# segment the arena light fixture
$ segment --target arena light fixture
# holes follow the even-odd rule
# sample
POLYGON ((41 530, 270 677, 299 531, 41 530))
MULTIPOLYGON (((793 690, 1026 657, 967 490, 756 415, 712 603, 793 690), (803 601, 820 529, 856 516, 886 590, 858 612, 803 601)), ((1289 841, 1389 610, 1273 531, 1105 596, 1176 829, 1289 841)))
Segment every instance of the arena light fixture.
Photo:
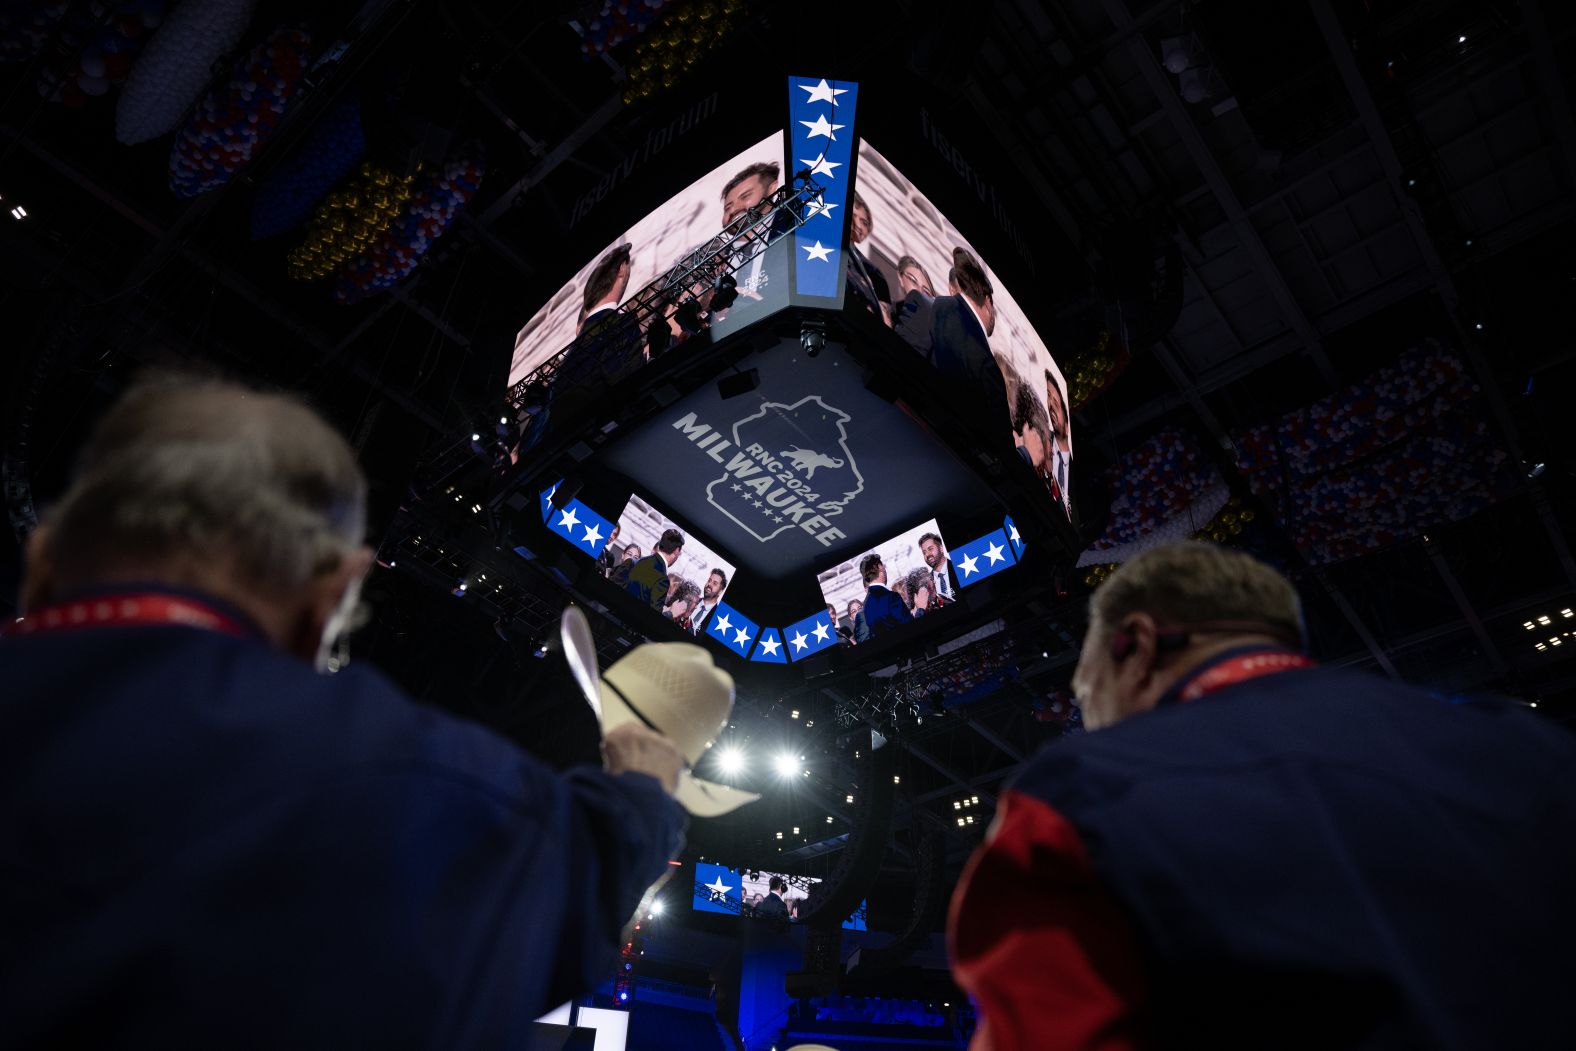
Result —
POLYGON ((794 776, 800 772, 800 762, 797 756, 789 753, 781 753, 773 761, 774 768, 778 775, 786 778, 794 776))
POLYGON ((745 764, 745 756, 742 750, 732 745, 721 748, 717 755, 717 764, 724 775, 735 776, 743 771, 745 764))

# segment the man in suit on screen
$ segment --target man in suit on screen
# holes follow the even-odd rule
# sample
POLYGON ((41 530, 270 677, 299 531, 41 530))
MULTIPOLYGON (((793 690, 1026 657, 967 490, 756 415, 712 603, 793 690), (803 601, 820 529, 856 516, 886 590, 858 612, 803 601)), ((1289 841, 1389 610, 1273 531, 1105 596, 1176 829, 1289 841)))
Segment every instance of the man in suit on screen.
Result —
POLYGON ((927 300, 922 296, 908 296, 894 328, 904 339, 927 357, 946 381, 979 393, 983 401, 977 401, 973 415, 976 421, 991 427, 1008 421, 1007 387, 988 341, 995 328, 996 316, 993 287, 980 264, 966 248, 955 248, 952 277, 959 292, 927 300))
POLYGON ((678 530, 670 528, 664 531, 651 556, 632 563, 623 585, 626 592, 650 606, 656 612, 662 612, 670 589, 669 569, 677 559, 684 543, 684 538, 678 530))
POLYGON ((864 642, 880 634, 909 623, 917 616, 922 616, 928 606, 929 592, 923 592, 917 597, 914 612, 910 613, 908 607, 900 596, 888 588, 887 569, 879 555, 872 553, 864 557, 860 563, 861 577, 867 588, 863 611, 864 636, 856 635, 856 642, 864 642))

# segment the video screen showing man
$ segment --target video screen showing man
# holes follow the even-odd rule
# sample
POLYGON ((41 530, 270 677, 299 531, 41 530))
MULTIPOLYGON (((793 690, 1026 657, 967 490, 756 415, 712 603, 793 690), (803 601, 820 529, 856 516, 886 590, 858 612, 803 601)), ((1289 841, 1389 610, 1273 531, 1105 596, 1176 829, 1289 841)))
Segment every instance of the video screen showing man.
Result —
POLYGON ((701 594, 691 617, 691 634, 700 635, 705 631, 710 618, 720 602, 728 584, 728 574, 723 569, 714 567, 709 572, 701 594))
POLYGON ((924 615, 930 604, 930 593, 924 583, 913 589, 906 577, 896 590, 889 588, 887 567, 879 555, 870 554, 861 561, 860 571, 867 588, 864 602, 866 637, 855 641, 865 641, 912 622, 915 617, 924 615))
POLYGON ((689 534, 639 494, 632 494, 615 524, 621 541, 628 541, 619 563, 608 576, 612 584, 653 608, 687 636, 698 636, 705 631, 734 573, 734 565, 709 548, 701 539, 689 534), (652 552, 642 559, 641 551, 652 552))
POLYGON ((1066 506, 1071 504, 1067 489, 1071 455, 1070 434, 1066 401, 1059 378, 1049 369, 1045 369, 1044 375, 1048 413, 1052 444, 1051 458, 1053 462, 1051 474, 1056 486, 1056 493, 1066 506))
MULTIPOLYGON (((762 231, 747 226, 750 231, 742 240, 733 239, 727 262, 728 270, 733 279, 736 297, 730 305, 713 306, 716 289, 708 275, 701 275, 693 280, 682 280, 681 270, 684 263, 698 255, 707 256, 728 246, 730 238, 719 233, 676 258, 669 270, 675 281, 670 291, 695 297, 703 309, 690 320, 676 310, 668 315, 672 338, 675 343, 682 342, 714 322, 743 312, 765 299, 772 277, 765 249, 769 243, 786 230, 786 218, 774 216, 772 224, 762 231)), ((781 185, 781 167, 776 161, 756 161, 736 172, 723 185, 720 196, 721 208, 717 230, 724 231, 752 209, 762 207, 781 185)))
POLYGON ((1032 385, 1030 393, 1051 421, 1032 435, 1023 433, 1025 449, 1043 433, 1050 437, 1036 467, 1048 490, 1054 488, 1066 509, 1072 451, 1065 382, 1050 352, 1025 313, 946 216, 868 142, 860 142, 856 199, 850 202, 851 238, 858 254, 850 252, 849 285, 867 303, 879 283, 862 279, 868 269, 885 275, 899 297, 889 309, 893 328, 956 386, 958 409, 970 415, 984 431, 1006 435, 1013 418, 1039 420, 1040 412, 1017 412, 1015 376, 1032 385), (996 399, 997 409, 980 408, 980 399, 996 399))
POLYGON ((582 296, 583 303, 575 337, 555 379, 551 395, 551 408, 561 414, 571 408, 570 399, 588 400, 643 361, 643 339, 633 318, 618 309, 628 289, 631 270, 631 244, 621 244, 605 254, 588 276, 582 296))
POLYGON ((957 601, 960 590, 937 523, 933 519, 913 527, 840 564, 818 573, 818 583, 837 630, 857 645, 957 601), (843 617, 836 616, 835 610, 844 610, 843 617), (939 572, 945 583, 936 581, 939 572))
MULTIPOLYGON (((678 557, 684 543, 684 536, 677 529, 667 529, 660 537, 651 556, 629 564, 629 570, 623 574, 623 590, 659 613, 663 612, 676 577, 670 580, 669 570, 678 557)), ((620 574, 615 573, 615 584, 620 574)))
MULTIPOLYGON (((668 272, 669 268, 692 247, 709 244, 725 223, 768 195, 779 181, 775 170, 767 180, 761 172, 735 183, 736 178, 758 164, 776 168, 784 150, 782 132, 776 132, 707 172, 638 221, 589 261, 525 322, 517 334, 509 374, 509 386, 516 385, 570 345, 594 314, 621 305, 668 272), (627 244, 628 274, 619 276, 615 264, 610 284, 604 275, 593 282, 593 272, 609 262, 609 257, 627 244), (593 284, 606 289, 591 296, 593 284)), ((767 287, 764 269, 759 277, 748 274, 738 279, 741 288, 765 296, 767 287)), ((709 276, 704 286, 694 291, 709 294, 709 276)), ((741 293, 740 302, 751 300, 741 293)), ((611 202, 601 207, 617 207, 611 202)))
POLYGON ((885 277, 859 247, 868 240, 875 226, 870 207, 856 190, 852 196, 850 208, 850 247, 847 272, 848 283, 870 310, 880 316, 883 322, 890 327, 893 323, 889 285, 885 277))
POLYGON ((960 590, 955 570, 942 538, 937 533, 928 532, 920 538, 920 549, 931 578, 931 587, 938 607, 956 601, 960 590))
POLYGON ((789 911, 783 896, 787 890, 787 882, 779 876, 774 875, 769 878, 768 893, 754 905, 754 915, 759 918, 784 923, 788 921, 789 911))

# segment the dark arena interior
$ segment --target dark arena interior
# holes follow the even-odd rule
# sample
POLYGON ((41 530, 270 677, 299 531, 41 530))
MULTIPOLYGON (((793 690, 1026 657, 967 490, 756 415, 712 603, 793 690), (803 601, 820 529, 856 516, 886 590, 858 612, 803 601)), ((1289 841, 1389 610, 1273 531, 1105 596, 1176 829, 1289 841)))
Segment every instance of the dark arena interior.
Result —
MULTIPOLYGON (((372 667, 421 704, 484 727, 557 772, 599 762, 599 721, 567 665, 560 613, 583 609, 602 669, 645 642, 698 644, 736 684, 733 712, 690 773, 761 797, 718 816, 697 816, 589 985, 542 1009, 531 1036, 541 1048, 719 1049, 1201 1046, 1190 1042, 991 1043, 948 955, 948 905, 1020 769, 1092 735, 1072 686, 1095 590, 1122 565, 1165 542, 1197 539, 1255 556, 1293 582, 1313 660, 1569 730, 1576 721, 1576 467, 1570 431, 1576 360, 1560 297, 1576 295, 1576 124, 1571 106, 1576 6, 1544 0, 993 0, 811 6, 742 0, 632 0, 495 5, 466 0, 8 0, 0 5, 0 211, 3 252, 0 460, 8 516, 0 592, 7 623, 24 623, 28 540, 62 495, 93 426, 142 375, 190 372, 299 396, 345 437, 367 477, 367 571, 357 625, 326 658, 325 675, 372 667), (781 876, 782 919, 757 912, 781 876)), ((1291 1012, 1258 1046, 1296 1046, 1291 1012)))

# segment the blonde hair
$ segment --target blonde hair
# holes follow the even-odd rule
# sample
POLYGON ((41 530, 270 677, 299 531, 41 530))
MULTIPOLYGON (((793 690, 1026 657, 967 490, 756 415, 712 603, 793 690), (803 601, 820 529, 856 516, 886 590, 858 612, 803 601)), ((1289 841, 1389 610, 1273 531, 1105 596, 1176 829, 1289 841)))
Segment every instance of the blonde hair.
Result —
POLYGON ((53 558, 63 578, 86 584, 103 572, 133 570, 174 556, 232 563, 247 583, 279 591, 296 587, 333 568, 362 542, 365 529, 366 482, 346 441, 310 408, 289 395, 265 393, 220 380, 166 375, 139 382, 121 398, 98 425, 80 457, 72 485, 46 516, 53 558))
POLYGON ((1141 612, 1152 616, 1162 627, 1216 621, 1249 621, 1263 624, 1289 640, 1302 638, 1305 630, 1299 596, 1290 582, 1275 569, 1245 553, 1204 543, 1189 541, 1165 544, 1149 550, 1120 566, 1090 598, 1091 625, 1110 630, 1131 614, 1141 612))

